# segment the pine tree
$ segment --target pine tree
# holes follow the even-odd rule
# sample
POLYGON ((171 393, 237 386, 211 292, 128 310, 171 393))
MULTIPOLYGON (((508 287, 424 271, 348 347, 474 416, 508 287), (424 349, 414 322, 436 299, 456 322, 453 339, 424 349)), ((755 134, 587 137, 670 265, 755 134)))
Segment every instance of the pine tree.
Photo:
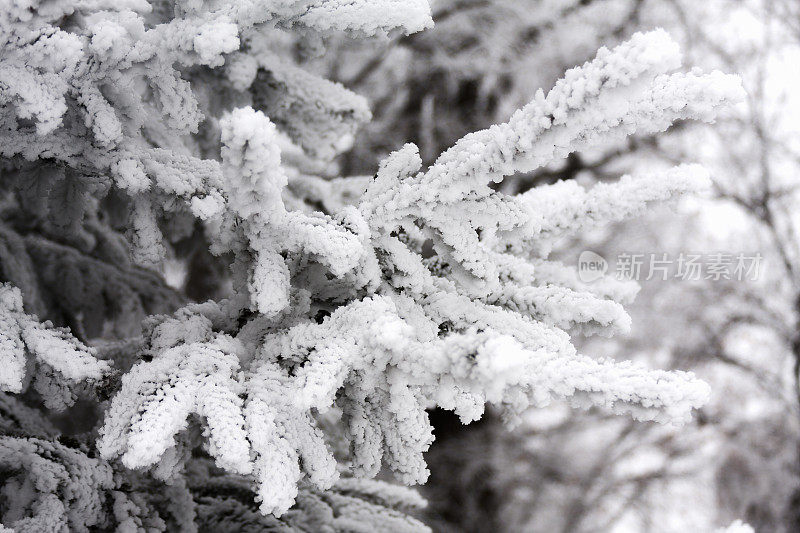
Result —
POLYGON ((465 136, 424 171, 417 147, 409 143, 385 159, 374 177, 332 177, 331 160, 348 148, 357 127, 371 117, 365 99, 302 68, 300 58, 323 53, 327 36, 343 33, 356 38, 380 38, 390 32, 414 33, 432 25, 425 0, 7 1, 2 6, 3 55, 0 61, 2 192, 0 322, 0 456, 2 525, 20 531, 425 530, 411 514, 424 503, 410 490, 371 479, 385 467, 403 484, 423 483, 429 474, 423 456, 433 439, 426 408, 453 410, 465 424, 481 418, 486 403, 494 404, 512 426, 525 409, 563 398, 578 408, 596 406, 640 419, 679 424, 708 399, 709 387, 689 373, 660 371, 576 353, 570 333, 611 335, 629 330, 630 319, 622 307, 636 291, 611 279, 587 285, 568 267, 547 258, 557 238, 639 213, 651 203, 698 191, 709 182, 705 170, 691 164, 586 190, 563 182, 510 197, 490 187, 509 176, 541 167, 579 150, 632 134, 661 132, 677 120, 713 121, 718 109, 743 98, 738 78, 718 73, 679 73, 680 52, 663 30, 636 36, 566 74, 546 96, 541 90, 505 123, 465 136), (215 298, 199 303, 188 298, 206 257, 215 298), (186 283, 165 283, 173 270, 182 268, 186 283), (69 427, 64 410, 85 429, 69 427))

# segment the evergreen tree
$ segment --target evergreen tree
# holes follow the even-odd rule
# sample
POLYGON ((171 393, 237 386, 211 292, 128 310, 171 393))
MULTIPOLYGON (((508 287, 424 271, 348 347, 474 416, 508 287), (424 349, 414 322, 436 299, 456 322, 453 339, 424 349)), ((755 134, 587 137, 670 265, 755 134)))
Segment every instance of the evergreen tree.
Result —
POLYGON ((423 483, 429 475, 423 456, 433 439, 427 408, 452 410, 466 423, 479 419, 490 402, 512 426, 525 409, 563 399, 580 408, 595 406, 638 419, 680 424, 709 397, 709 387, 689 373, 660 371, 576 353, 570 333, 611 335, 629 330, 630 319, 622 307, 636 291, 611 279, 583 285, 573 270, 547 258, 555 239, 640 213, 647 205, 706 187, 709 178, 702 168, 688 164, 587 189, 565 182, 506 196, 489 185, 634 132, 655 134, 679 120, 713 121, 718 109, 743 98, 738 78, 720 73, 681 72, 678 47, 663 30, 638 35, 566 74, 546 96, 541 90, 506 122, 465 136, 424 170, 417 147, 409 143, 384 159, 375 177, 336 177, 332 159, 349 148, 356 128, 371 117, 365 99, 299 67, 298 58, 323 53, 327 37, 343 33, 361 39, 416 32, 431 26, 430 8, 424 0, 270 0, 210 1, 6 0, 0 7, 3 54, 0 58, 0 155, 2 159, 0 364, 0 513, 3 526, 19 531, 425 530, 409 513, 424 504, 413 491, 372 479, 385 467, 403 484, 423 483))

